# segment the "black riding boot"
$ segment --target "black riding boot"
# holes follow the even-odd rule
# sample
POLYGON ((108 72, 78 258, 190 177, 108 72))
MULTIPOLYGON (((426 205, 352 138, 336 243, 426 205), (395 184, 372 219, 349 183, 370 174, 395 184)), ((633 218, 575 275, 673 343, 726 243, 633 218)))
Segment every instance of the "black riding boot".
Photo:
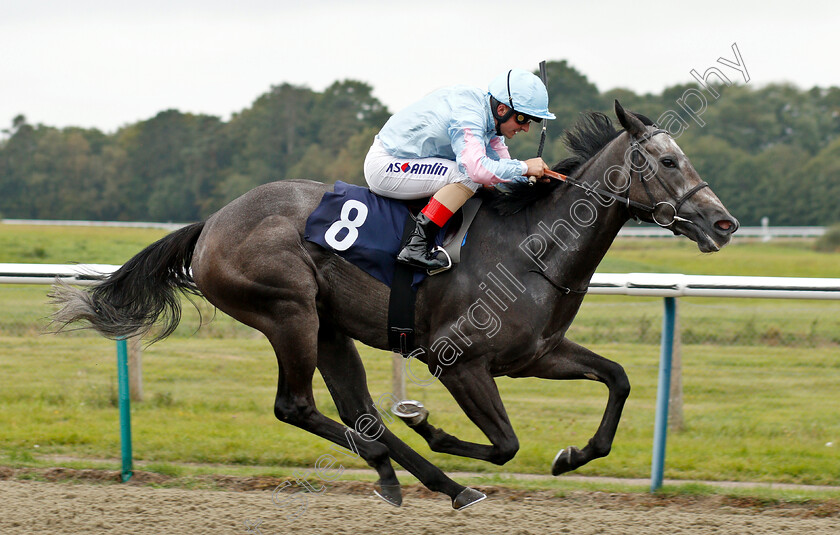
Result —
POLYGON ((445 260, 437 258, 430 253, 431 244, 440 228, 429 219, 426 215, 421 212, 416 219, 416 225, 405 246, 400 252, 397 257, 397 261, 421 269, 433 270, 445 267, 449 264, 445 260))

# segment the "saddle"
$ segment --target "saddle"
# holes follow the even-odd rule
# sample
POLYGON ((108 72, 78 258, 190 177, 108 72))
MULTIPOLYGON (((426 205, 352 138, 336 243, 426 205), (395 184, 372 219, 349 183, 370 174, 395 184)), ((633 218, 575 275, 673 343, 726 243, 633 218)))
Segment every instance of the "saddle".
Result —
POLYGON ((304 238, 338 255, 359 267, 391 288, 388 319, 389 343, 393 351, 406 356, 414 349, 414 314, 416 289, 426 277, 450 269, 460 261, 462 248, 465 244, 469 228, 481 204, 480 198, 471 198, 450 220, 441 230, 435 240, 435 249, 449 258, 448 266, 433 273, 426 273, 396 262, 396 257, 414 227, 414 218, 426 203, 420 200, 404 201, 379 196, 368 189, 338 181, 331 192, 325 192, 319 204, 307 219, 304 238))
MULTIPOLYGON (((319 204, 307 219, 304 238, 349 261, 392 288, 397 253, 401 250, 407 221, 413 226, 413 218, 426 203, 422 200, 405 201, 388 198, 375 194, 367 188, 337 181, 333 190, 325 193, 319 204)), ((471 198, 450 220, 441 230, 435 240, 435 246, 451 260, 450 268, 460 262, 462 248, 466 242, 469 228, 482 202, 479 198, 471 198)), ((429 274, 413 270, 412 286, 416 288, 429 274)))

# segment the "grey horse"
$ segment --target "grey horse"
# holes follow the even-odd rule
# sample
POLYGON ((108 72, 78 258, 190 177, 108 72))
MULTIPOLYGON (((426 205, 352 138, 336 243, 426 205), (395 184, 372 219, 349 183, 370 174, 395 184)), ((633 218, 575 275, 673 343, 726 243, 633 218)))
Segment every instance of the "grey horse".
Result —
MULTIPOLYGON (((407 403, 399 411, 408 425, 425 438, 432 450, 502 464, 513 458, 520 446, 496 386, 495 376, 532 377, 559 380, 583 379, 601 382, 609 389, 606 408, 596 433, 583 448, 563 448, 553 460, 552 474, 568 472, 609 453, 630 386, 623 367, 565 338, 592 276, 622 226, 632 217, 661 225, 696 242, 701 252, 715 252, 728 242, 739 225, 693 167, 671 136, 642 116, 624 110, 616 100, 615 111, 623 130, 617 132, 604 114, 588 113, 565 137, 572 156, 553 168, 569 178, 514 186, 505 193, 489 193, 471 227, 459 266, 425 280, 416 293, 416 350, 410 356, 424 362, 475 425, 488 437, 489 445, 463 441, 429 424, 427 410, 407 403)), ((277 418, 356 452, 379 474, 375 492, 391 504, 401 505, 402 493, 391 463, 392 458, 432 490, 447 494, 457 510, 482 500, 485 494, 457 483, 385 428, 367 387, 365 370, 353 340, 375 348, 390 349, 386 332, 389 288, 347 261, 303 239, 305 220, 331 186, 311 181, 288 180, 262 185, 231 202, 205 221, 189 225, 149 246, 89 291, 57 285, 52 294, 59 307, 53 319, 62 326, 82 319, 108 337, 128 336, 162 324, 155 341, 171 334, 181 317, 179 291, 201 295, 214 306, 265 335, 275 351, 279 370, 274 412, 277 418), (346 426, 320 413, 313 398, 312 378, 318 368, 346 426), (363 419, 380 425, 374 435, 358 425, 363 419)))

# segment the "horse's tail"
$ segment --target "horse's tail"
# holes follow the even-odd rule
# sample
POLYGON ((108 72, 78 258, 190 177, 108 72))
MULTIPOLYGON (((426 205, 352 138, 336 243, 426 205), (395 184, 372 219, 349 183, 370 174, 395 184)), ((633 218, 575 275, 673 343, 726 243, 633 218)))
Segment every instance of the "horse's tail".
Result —
POLYGON ((49 295, 53 303, 60 307, 52 316, 53 324, 58 326, 57 331, 64 329, 68 324, 79 321, 86 321, 90 324, 83 328, 92 328, 108 338, 126 337, 148 332, 157 321, 162 318, 162 329, 152 342, 165 338, 175 330, 181 318, 181 305, 179 293, 200 295, 189 271, 194 249, 205 223, 201 222, 179 229, 147 247, 102 281, 86 290, 75 288, 63 283, 57 283, 49 295))

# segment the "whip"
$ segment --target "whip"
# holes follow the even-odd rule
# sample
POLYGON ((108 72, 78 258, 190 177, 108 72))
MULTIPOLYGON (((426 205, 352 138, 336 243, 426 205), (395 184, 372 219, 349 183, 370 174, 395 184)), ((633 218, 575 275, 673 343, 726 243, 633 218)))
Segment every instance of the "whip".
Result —
MULTIPOLYGON (((542 128, 541 137, 537 154, 537 157, 542 157, 546 136, 547 120, 543 120, 542 128)), ((544 60, 539 63, 540 78, 547 90, 546 60, 544 60)))

